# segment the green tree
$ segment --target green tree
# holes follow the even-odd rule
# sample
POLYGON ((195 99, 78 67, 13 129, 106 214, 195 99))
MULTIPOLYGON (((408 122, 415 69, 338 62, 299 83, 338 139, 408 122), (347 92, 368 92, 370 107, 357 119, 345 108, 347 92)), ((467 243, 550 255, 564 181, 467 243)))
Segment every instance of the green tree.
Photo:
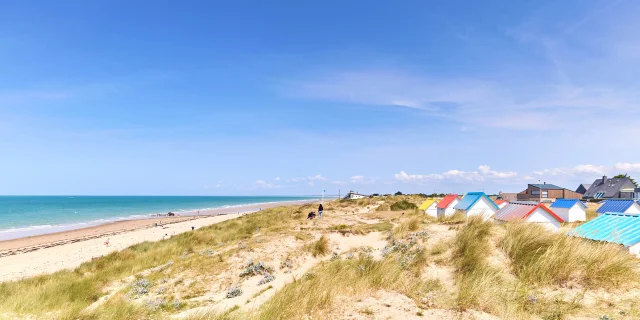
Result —
POLYGON ((619 174, 613 177, 614 178, 624 178, 628 177, 632 182, 635 186, 635 187, 639 187, 638 183, 636 182, 634 178, 630 177, 629 175, 625 173, 626 174, 619 174))
POLYGON ((404 195, 402 193, 402 192, 399 191, 394 194, 396 196, 404 195))

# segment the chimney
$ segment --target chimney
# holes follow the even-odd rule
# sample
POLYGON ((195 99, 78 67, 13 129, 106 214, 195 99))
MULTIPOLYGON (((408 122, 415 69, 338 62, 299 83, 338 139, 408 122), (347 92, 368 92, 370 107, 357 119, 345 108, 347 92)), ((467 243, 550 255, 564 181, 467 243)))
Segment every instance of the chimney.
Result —
POLYGON ((607 176, 603 176, 602 181, 603 184, 605 184, 607 180, 607 176))

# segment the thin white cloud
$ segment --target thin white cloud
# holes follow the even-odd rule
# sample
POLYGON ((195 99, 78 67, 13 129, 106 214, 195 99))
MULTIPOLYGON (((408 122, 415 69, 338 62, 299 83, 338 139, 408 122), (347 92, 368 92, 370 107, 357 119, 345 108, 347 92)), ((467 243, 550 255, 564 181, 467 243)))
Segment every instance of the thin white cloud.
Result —
POLYGON ((378 180, 376 178, 372 177, 367 177, 360 175, 355 175, 357 176, 353 176, 348 180, 353 184, 369 184, 374 183, 378 180))
POLYGON ((275 181, 279 181, 282 179, 280 177, 276 177, 275 180, 275 181))
POLYGON ((263 180, 257 180, 254 184, 261 188, 270 189, 280 188, 281 186, 267 182, 263 180))
POLYGON ((485 177, 499 179, 506 179, 513 178, 517 176, 517 173, 512 171, 506 172, 502 172, 491 170, 491 168, 487 165, 483 165, 479 166, 479 173, 485 177))
POLYGON ((640 163, 616 163, 614 168, 620 171, 629 172, 640 172, 640 163))
POLYGON ((539 170, 533 171, 533 174, 540 176, 546 175, 547 176, 570 175, 570 176, 577 175, 586 175, 593 174, 602 175, 611 172, 611 168, 605 166, 597 165, 586 164, 584 165, 580 165, 570 168, 556 168, 539 170))
POLYGON ((326 181, 327 179, 327 178, 321 175, 317 174, 318 175, 312 176, 307 177, 308 180, 313 181, 326 181))
POLYGON ((404 170, 394 175, 396 180, 406 182, 422 182, 426 181, 435 182, 455 182, 459 183, 464 182, 473 183, 482 182, 488 179, 495 180, 501 179, 505 180, 517 177, 517 172, 501 172, 493 170, 487 165, 480 165, 478 171, 449 170, 442 173, 420 174, 407 174, 404 170))

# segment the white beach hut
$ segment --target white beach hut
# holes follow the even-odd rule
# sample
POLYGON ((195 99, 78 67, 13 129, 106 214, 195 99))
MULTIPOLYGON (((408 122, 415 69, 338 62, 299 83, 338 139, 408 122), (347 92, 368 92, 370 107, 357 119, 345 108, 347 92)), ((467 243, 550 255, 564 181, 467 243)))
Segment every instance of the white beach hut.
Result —
POLYGON ((560 227, 564 220, 543 204, 542 203, 526 202, 512 202, 497 212, 493 218, 497 223, 516 222, 533 223, 538 224, 552 231, 557 231, 560 227))
POLYGON ((586 212, 587 206, 583 202, 578 199, 557 199, 550 207, 552 211, 560 217, 566 222, 586 221, 586 212))
POLYGON ((454 207, 455 211, 463 214, 467 217, 478 216, 482 216, 484 220, 490 219, 500 208, 483 192, 471 192, 466 194, 458 204, 454 207))
POLYGON ((442 217, 454 215, 455 211, 454 207, 460 202, 460 196, 457 194, 448 194, 438 203, 437 208, 437 217, 442 217))

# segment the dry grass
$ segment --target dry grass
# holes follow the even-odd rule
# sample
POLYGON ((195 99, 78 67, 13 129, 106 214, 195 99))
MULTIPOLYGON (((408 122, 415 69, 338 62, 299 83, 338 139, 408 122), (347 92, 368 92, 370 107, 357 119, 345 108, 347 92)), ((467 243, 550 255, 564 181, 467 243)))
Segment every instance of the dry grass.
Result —
POLYGON ((443 224, 460 224, 465 222, 466 221, 466 217, 461 212, 457 212, 452 215, 448 216, 440 217, 437 218, 436 221, 443 224))
POLYGON ((310 244, 305 247, 307 251, 309 251, 313 256, 314 257, 320 256, 324 256, 328 254, 330 250, 330 242, 328 238, 323 235, 317 240, 310 244))
POLYGON ((394 237, 399 238, 404 238, 408 233, 419 230, 420 227, 422 223, 422 220, 417 217, 412 217, 407 220, 401 223, 396 227, 394 228, 392 233, 394 237))
POLYGON ((637 270, 638 260, 626 252, 619 246, 612 244, 603 244, 550 232, 542 227, 529 224, 513 224, 508 226, 504 237, 500 240, 499 245, 512 261, 513 270, 523 281, 533 284, 563 284, 569 282, 576 282, 590 287, 613 288, 625 284, 637 284, 639 278, 637 270))
POLYGON ((174 261, 173 269, 179 268, 192 270, 198 273, 204 270, 219 270, 219 258, 204 259, 194 253, 186 259, 181 258, 185 252, 190 253, 214 247, 220 244, 232 243, 252 237, 257 231, 265 235, 277 233, 291 229, 296 215, 293 207, 281 207, 262 211, 258 214, 248 215, 209 226, 191 232, 183 233, 162 241, 141 243, 92 261, 84 263, 73 271, 64 270, 52 274, 35 277, 19 281, 0 283, 0 313, 42 315, 54 312, 59 315, 55 318, 65 319, 81 315, 81 311, 101 297, 105 287, 114 281, 135 275, 145 270, 174 261), (195 258, 199 263, 194 263, 195 258))
POLYGON ((488 222, 484 222, 480 217, 471 217, 465 226, 459 231, 454 240, 454 245, 453 258, 457 271, 463 274, 471 272, 481 269, 486 263, 486 259, 490 253, 490 247, 488 240, 491 234, 491 229, 492 225, 488 222))
MULTIPOLYGON (((363 255, 356 259, 324 262, 310 271, 307 275, 287 285, 261 307, 258 319, 302 319, 306 317, 322 318, 323 313, 329 310, 338 296, 362 294, 368 292, 374 292, 380 289, 394 290, 416 299, 432 287, 431 283, 424 282, 412 272, 402 267, 397 261, 396 257, 391 256, 380 261, 376 261, 370 256, 363 255)), ((425 262, 414 262, 417 264, 425 262)))

